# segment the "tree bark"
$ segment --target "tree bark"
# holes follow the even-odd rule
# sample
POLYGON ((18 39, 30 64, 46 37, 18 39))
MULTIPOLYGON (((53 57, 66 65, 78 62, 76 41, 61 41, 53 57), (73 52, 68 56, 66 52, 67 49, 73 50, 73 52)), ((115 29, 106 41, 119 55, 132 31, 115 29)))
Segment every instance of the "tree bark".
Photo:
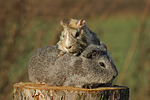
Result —
POLYGON ((88 89, 73 87, 68 87, 52 86, 44 84, 28 83, 23 83, 22 82, 14 84, 13 95, 13 100, 129 100, 129 89, 128 87, 120 86, 106 87, 102 87, 94 89, 88 89))

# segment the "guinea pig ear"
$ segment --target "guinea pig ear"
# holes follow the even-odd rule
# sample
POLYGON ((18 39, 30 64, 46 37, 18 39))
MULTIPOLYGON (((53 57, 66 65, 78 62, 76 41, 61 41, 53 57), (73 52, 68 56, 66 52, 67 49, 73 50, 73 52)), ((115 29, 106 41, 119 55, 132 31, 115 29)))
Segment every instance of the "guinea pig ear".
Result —
POLYGON ((77 23, 77 27, 79 28, 83 28, 81 27, 85 26, 86 22, 84 19, 79 20, 77 23))
POLYGON ((86 58, 91 59, 95 57, 99 52, 95 50, 92 50, 94 51, 84 53, 82 56, 86 58))
POLYGON ((62 20, 61 19, 60 24, 64 27, 66 27, 66 23, 62 20))
POLYGON ((101 42, 100 44, 102 48, 106 51, 107 51, 107 47, 105 43, 101 42))

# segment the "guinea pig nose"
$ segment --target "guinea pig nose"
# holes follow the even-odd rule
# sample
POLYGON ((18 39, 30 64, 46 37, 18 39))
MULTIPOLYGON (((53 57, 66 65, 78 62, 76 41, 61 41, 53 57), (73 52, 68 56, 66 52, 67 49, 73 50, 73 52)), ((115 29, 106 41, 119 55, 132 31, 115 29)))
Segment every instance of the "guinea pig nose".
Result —
POLYGON ((72 46, 67 47, 66 45, 67 50, 68 48, 69 50, 72 46))
POLYGON ((113 76, 114 79, 116 76, 113 76))
POLYGON ((118 74, 118 72, 115 72, 113 76, 113 78, 116 78, 118 74))

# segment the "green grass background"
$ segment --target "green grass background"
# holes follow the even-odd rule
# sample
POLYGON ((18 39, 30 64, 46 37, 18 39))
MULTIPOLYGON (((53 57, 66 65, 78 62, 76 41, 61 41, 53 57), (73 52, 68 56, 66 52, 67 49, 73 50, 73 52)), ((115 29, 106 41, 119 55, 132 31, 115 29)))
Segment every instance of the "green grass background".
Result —
MULTIPOLYGON (((139 19, 133 18, 119 18, 111 17, 106 20, 102 21, 97 18, 88 19, 86 20, 88 25, 91 30, 97 34, 101 41, 105 43, 106 44, 111 55, 116 65, 119 72, 121 70, 128 52, 128 50, 131 44, 134 37, 134 35, 137 31, 139 24, 139 19)), ((58 38, 55 40, 54 45, 56 44, 59 39, 59 35, 62 29, 61 29, 58 21, 57 20, 53 21, 43 21, 35 20, 27 21, 29 22, 28 24, 30 28, 27 30, 22 27, 21 31, 22 30, 26 32, 22 39, 15 39, 16 43, 19 43, 19 48, 21 52, 20 51, 19 56, 16 61, 16 62, 12 64, 10 69, 9 70, 9 83, 14 82, 14 80, 17 80, 19 76, 21 76, 24 71, 27 71, 28 62, 33 52, 38 48, 46 46, 51 45, 52 36, 56 33, 58 33, 58 38), (38 47, 36 47, 37 43, 37 34, 42 34, 38 43, 38 47), (20 45, 19 41, 23 41, 21 45, 20 45)), ((131 98, 135 99, 134 97, 138 92, 134 90, 135 86, 138 87, 138 81, 143 81, 141 82, 145 87, 148 86, 148 80, 146 79, 147 75, 146 73, 141 74, 137 72, 136 74, 137 66, 137 62, 140 60, 138 59, 141 55, 139 53, 138 44, 137 46, 134 55, 130 64, 125 74, 125 76, 124 83, 119 85, 124 85, 130 88, 130 93, 131 98)), ((146 21, 146 25, 144 34, 146 34, 149 36, 150 29, 149 31, 150 24, 150 20, 148 18, 146 21)), ((116 78, 114 82, 114 84, 116 84, 117 78, 116 78)), ((149 72, 150 71, 146 72, 149 73, 149 72)), ((142 67, 144 66, 139 66, 142 67)))

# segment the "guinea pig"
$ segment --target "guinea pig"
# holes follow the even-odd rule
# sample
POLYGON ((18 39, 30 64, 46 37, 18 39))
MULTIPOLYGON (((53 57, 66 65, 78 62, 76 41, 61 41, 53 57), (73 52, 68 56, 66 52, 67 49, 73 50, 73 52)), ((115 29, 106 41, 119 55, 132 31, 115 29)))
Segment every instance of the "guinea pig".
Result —
POLYGON ((61 50, 61 51, 58 56, 61 56, 67 52, 68 52, 72 53, 76 55, 80 55, 81 52, 90 44, 95 44, 100 45, 100 41, 95 33, 90 30, 87 25, 85 20, 81 19, 81 20, 74 19, 70 19, 69 21, 65 23, 66 22, 61 21, 61 25, 63 26, 63 31, 61 33, 60 39, 58 43, 57 42, 58 46, 58 49, 61 50))
POLYGON ((118 73, 116 67, 113 62, 113 61, 110 57, 107 52, 107 49, 103 47, 105 46, 91 44, 82 52, 80 56, 76 56, 71 53, 67 53, 65 54, 61 57, 56 57, 59 52, 59 51, 57 46, 51 46, 42 48, 37 50, 32 56, 29 62, 28 70, 29 76, 29 80, 33 82, 39 83, 40 82, 44 82, 49 85, 58 86, 68 86, 75 87, 92 88, 96 88, 100 86, 106 86, 111 85, 112 82, 117 75, 118 73))

